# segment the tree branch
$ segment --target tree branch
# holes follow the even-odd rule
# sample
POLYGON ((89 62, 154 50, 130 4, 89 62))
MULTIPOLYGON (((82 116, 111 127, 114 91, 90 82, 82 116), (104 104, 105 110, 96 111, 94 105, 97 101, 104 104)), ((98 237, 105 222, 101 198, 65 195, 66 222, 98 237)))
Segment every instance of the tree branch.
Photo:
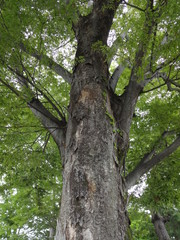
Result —
POLYGON ((13 87, 9 84, 5 82, 5 81, 0 78, 0 82, 4 83, 2 84, 4 85, 8 88, 14 93, 17 94, 15 95, 19 97, 20 96, 20 92, 13 87))
MULTIPOLYGON (((18 77, 20 84, 25 86, 25 88, 29 89, 28 83, 29 84, 33 87, 49 102, 53 108, 58 114, 61 118, 63 120, 65 120, 65 116, 64 115, 58 108, 45 93, 38 87, 27 77, 23 76, 24 75, 19 72, 19 71, 12 68, 8 66, 7 66, 10 71, 18 77)), ((53 100, 55 101, 54 98, 53 100)), ((24 69, 24 66, 23 67, 24 69)))
POLYGON ((165 61, 160 64, 159 63, 159 67, 158 65, 155 71, 154 72, 154 73, 157 72, 163 68, 169 65, 177 60, 180 56, 180 54, 178 54, 178 55, 174 57, 174 58, 167 61, 165 61))
POLYGON ((180 145, 180 136, 178 136, 172 144, 166 148, 161 152, 155 155, 154 156, 155 151, 154 149, 149 153, 144 156, 140 162, 131 173, 128 174, 126 178, 126 185, 127 189, 128 189, 134 185, 136 184, 136 183, 140 178, 143 174, 147 173, 150 169, 156 165, 175 151, 180 145))
POLYGON ((40 121, 45 128, 46 128, 53 138, 59 149, 61 154, 62 159, 64 159, 64 154, 65 148, 64 150, 65 140, 66 122, 63 120, 60 121, 49 112, 38 99, 33 98, 28 104, 29 107, 33 113, 40 121))
POLYGON ((180 84, 179 84, 174 81, 180 80, 177 78, 173 79, 175 78, 170 79, 171 65, 170 68, 168 76, 165 72, 157 72, 151 76, 152 77, 146 79, 145 81, 144 79, 144 84, 146 85, 155 78, 161 78, 164 82, 165 83, 161 84, 158 86, 146 91, 141 92, 144 93, 152 91, 162 86, 167 85, 168 90, 171 91, 179 91, 180 93, 180 84), (172 85, 176 86, 174 87, 170 86, 172 85))
POLYGON ((131 7, 143 12, 145 12, 145 9, 143 9, 139 7, 129 3, 124 0, 123 0, 122 4, 124 4, 131 7))
MULTIPOLYGON (((49 112, 39 100, 34 97, 33 92, 31 92, 32 94, 31 99, 29 102, 29 97, 24 96, 22 97, 25 102, 27 102, 27 104, 33 113, 40 121, 44 127, 45 128, 46 128, 53 138, 58 147, 59 150, 61 154, 62 160, 64 159, 65 149, 64 147, 65 143, 65 142, 66 122, 64 118, 61 120, 58 119, 49 112)), ((0 78, 0 82, 1 82, 19 97, 23 96, 21 92, 17 90, 6 82, 0 78)), ((25 83, 25 88, 29 89, 25 83)))
POLYGON ((20 47, 21 49, 28 54, 33 57, 40 61, 42 64, 48 67, 55 72, 60 76, 66 81, 70 84, 71 84, 72 80, 72 74, 64 68, 58 64, 53 60, 49 57, 47 55, 41 54, 38 53, 37 50, 33 49, 28 47, 28 48, 22 43, 21 42, 20 47))
POLYGON ((170 68, 168 76, 166 73, 164 73, 160 74, 160 76, 164 81, 167 86, 169 91, 175 91, 173 90, 178 91, 180 92, 180 85, 176 83, 171 79, 170 80, 170 76, 171 66, 170 68), (172 86, 171 85, 177 86, 174 88, 172 86))
POLYGON ((158 86, 145 91, 140 92, 142 93, 147 93, 155 90, 167 84, 165 83, 159 85, 158 86))
POLYGON ((114 92, 117 85, 119 79, 121 75, 125 68, 126 67, 122 64, 120 64, 114 71, 109 81, 109 85, 113 91, 114 92))
POLYGON ((161 213, 153 213, 152 216, 152 222, 154 225, 155 230, 159 240, 170 240, 170 237, 166 229, 165 224, 164 218, 159 214, 161 213))
MULTIPOLYGON (((146 72, 144 80, 141 83, 141 85, 144 87, 155 78, 159 78, 159 77, 163 79, 165 83, 165 84, 162 84, 165 85, 166 84, 169 83, 169 85, 172 84, 178 88, 172 89, 172 88, 168 86, 169 88, 169 90, 178 90, 179 92, 179 89, 180 85, 174 81, 180 80, 179 79, 177 76, 176 78, 172 77, 172 79, 170 79, 170 75, 171 67, 173 65, 170 65, 170 68, 168 76, 167 73, 160 71, 161 70, 168 65, 172 63, 177 59, 180 55, 167 62, 164 62, 160 65, 159 66, 155 71, 151 72, 152 71, 146 72)), ((161 86, 160 84, 159 88, 161 86)))
MULTIPOLYGON (((33 99, 27 103, 30 108, 34 112, 38 111, 39 112, 33 115, 35 115, 40 119, 44 127, 48 129, 51 128, 51 124, 48 124, 48 121, 52 121, 52 122, 56 123, 56 129, 58 126, 58 128, 60 127, 62 122, 65 122, 63 121, 58 119, 49 112, 40 101, 41 100, 39 100, 34 97, 35 98, 31 98, 33 99), (47 120, 47 124, 46 122, 47 120)), ((52 128, 55 129, 55 127, 52 128)))

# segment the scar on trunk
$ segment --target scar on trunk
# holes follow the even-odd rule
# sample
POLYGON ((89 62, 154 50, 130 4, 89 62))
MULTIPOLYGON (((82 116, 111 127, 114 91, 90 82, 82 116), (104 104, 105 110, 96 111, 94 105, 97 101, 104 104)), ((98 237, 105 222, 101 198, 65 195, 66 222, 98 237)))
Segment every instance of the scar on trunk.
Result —
POLYGON ((76 229, 71 225, 71 221, 70 223, 69 221, 66 227, 66 239, 69 240, 75 240, 76 238, 76 229))
POLYGON ((100 90, 98 86, 96 85, 87 85, 89 86, 85 86, 83 90, 82 89, 81 94, 79 98, 79 102, 85 103, 87 99, 88 100, 93 101, 97 101, 100 95, 100 90))
POLYGON ((93 181, 89 181, 88 184, 88 189, 91 195, 92 194, 96 192, 96 186, 94 182, 93 181))

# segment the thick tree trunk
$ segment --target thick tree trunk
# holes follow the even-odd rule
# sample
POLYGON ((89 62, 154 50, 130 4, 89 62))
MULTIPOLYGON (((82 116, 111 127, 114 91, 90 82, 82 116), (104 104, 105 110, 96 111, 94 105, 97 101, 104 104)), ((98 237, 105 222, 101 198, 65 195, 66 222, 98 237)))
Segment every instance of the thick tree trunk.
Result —
POLYGON ((156 214, 153 214, 152 219, 153 225, 154 223, 155 230, 159 240, 170 240, 170 238, 165 226, 165 224, 163 220, 163 217, 158 214, 154 213, 156 214))
MULTIPOLYGON (((112 105, 112 101, 108 88, 108 83, 109 75, 106 57, 101 50, 95 46, 98 44, 106 45, 108 35, 112 22, 115 10, 119 3, 115 1, 115 5, 114 9, 109 8, 109 1, 94 1, 94 7, 92 13, 85 17, 80 17, 79 21, 74 25, 74 29, 77 41, 76 64, 74 69, 71 90, 69 111, 69 117, 67 126, 63 180, 63 187, 60 216, 58 220, 55 240, 112 240, 128 239, 127 232, 129 225, 129 220, 126 213, 126 204, 124 198, 125 193, 123 181, 120 173, 121 165, 119 161, 123 158, 117 150, 118 137, 116 130, 118 126, 113 114, 112 105), (107 4, 107 8, 104 8, 105 4, 107 4)), ((124 149, 124 142, 123 140, 118 143, 120 149, 124 149)), ((122 156, 125 153, 121 151, 122 156)))
POLYGON ((91 66, 81 66, 78 71, 82 71, 81 75, 74 79, 71 94, 70 113, 67 130, 66 141, 66 150, 64 166, 64 182, 61 206, 61 211, 57 226, 55 240, 105 240, 114 239, 112 240, 127 239, 126 234, 128 226, 128 218, 126 214, 122 179, 119 172, 119 167, 116 161, 116 152, 115 148, 116 142, 114 130, 114 120, 107 91, 100 82, 96 80, 96 76, 92 77, 89 73, 93 73, 91 66), (86 67, 85 72, 82 70, 86 67))

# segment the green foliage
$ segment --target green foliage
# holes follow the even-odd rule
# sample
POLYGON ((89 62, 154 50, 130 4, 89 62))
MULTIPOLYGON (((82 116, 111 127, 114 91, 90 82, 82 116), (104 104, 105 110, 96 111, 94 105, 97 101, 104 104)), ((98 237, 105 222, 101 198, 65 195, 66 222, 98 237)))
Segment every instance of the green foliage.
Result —
POLYGON ((134 239, 157 239, 152 222, 151 221, 151 216, 154 211, 160 213, 163 218, 166 219, 166 227, 169 234, 173 239, 179 239, 179 228, 177 227, 180 221, 179 214, 179 210, 180 194, 178 190, 179 184, 179 162, 175 160, 177 160, 180 153, 176 152, 170 157, 165 161, 154 167, 151 171, 147 176, 146 187, 143 192, 139 190, 139 197, 137 194, 138 190, 132 194, 131 199, 129 206, 129 211, 131 222, 131 228, 133 233, 134 239))
POLYGON ((102 53, 106 58, 108 62, 109 56, 109 48, 105 45, 103 45, 102 41, 98 41, 92 44, 92 47, 91 47, 94 52, 99 52, 102 53))
POLYGON ((82 56, 78 56, 80 57, 76 58, 75 64, 79 64, 84 62, 85 60, 86 59, 82 56))
POLYGON ((180 193, 178 192, 179 174, 179 162, 175 160, 178 159, 179 153, 180 153, 178 150, 176 153, 172 155, 165 161, 159 164, 158 166, 154 167, 147 179, 148 188, 144 191, 141 201, 147 206, 149 210, 157 212, 161 212, 162 209, 163 215, 164 214, 175 207, 177 207, 180 200, 180 193))
POLYGON ((171 132, 179 133, 179 109, 180 97, 178 93, 172 92, 167 92, 165 87, 163 86, 161 90, 158 89, 148 93, 140 95, 135 112, 135 116, 132 123, 130 140, 131 146, 129 150, 128 155, 127 165, 130 172, 137 163, 137 161, 143 157, 145 153, 150 152, 155 145, 158 152, 165 148, 167 144, 171 143, 174 138, 174 134, 170 135, 163 140, 162 138, 162 134, 167 131, 171 132))
POLYGON ((180 206, 178 206, 178 209, 174 209, 168 212, 169 216, 169 220, 166 224, 166 227, 169 234, 172 238, 178 239, 180 235, 180 231, 179 227, 180 221, 180 210, 179 212, 180 206))
POLYGON ((131 225, 132 235, 134 240, 156 240, 158 239, 155 232, 153 225, 151 222, 151 217, 149 213, 143 209, 140 209, 139 206, 134 203, 133 204, 132 206, 128 208, 129 216, 131 220, 131 225))
POLYGON ((1 103, 0 107, 2 112, 8 105, 9 111, 4 113, 0 118, 1 125, 0 130, 1 141, 0 148, 0 222, 1 227, 0 232, 0 239, 48 239, 49 229, 52 225, 54 229, 56 225, 56 220, 58 212, 60 199, 60 194, 62 185, 61 168, 58 151, 51 138, 46 147, 47 133, 39 124, 39 123, 30 113, 27 106, 23 102, 19 102, 13 94, 6 89, 2 93, 5 97, 1 103), (32 234, 33 238, 29 238, 32 234))

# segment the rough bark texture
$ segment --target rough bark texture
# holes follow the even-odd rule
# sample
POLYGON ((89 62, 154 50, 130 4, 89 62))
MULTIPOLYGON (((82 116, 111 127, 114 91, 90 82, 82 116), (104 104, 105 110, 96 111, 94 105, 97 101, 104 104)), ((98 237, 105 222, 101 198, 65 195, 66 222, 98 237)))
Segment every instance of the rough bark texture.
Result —
MULTIPOLYGON (((61 213, 58 222, 58 227, 55 239, 59 240, 72 239, 97 240, 104 239, 125 239, 125 236, 128 224, 128 220, 125 209, 125 204, 123 199, 122 182, 118 167, 115 161, 115 150, 114 148, 115 138, 111 121, 108 114, 112 114, 108 96, 104 97, 103 93, 105 90, 96 82, 87 83, 82 85, 77 83, 81 79, 75 79, 76 87, 73 88, 71 95, 73 100, 70 105, 71 115, 68 122, 66 146, 66 154, 64 170, 64 183, 61 206, 61 213)), ((83 80, 85 79, 83 75, 83 80)))
POLYGON ((129 220, 126 214, 126 204, 124 200, 124 195, 122 178, 120 174, 116 147, 117 143, 116 128, 116 123, 111 106, 110 96, 108 88, 108 82, 109 76, 106 58, 99 49, 94 49, 93 44, 100 40, 102 44, 106 44, 107 38, 114 14, 114 10, 101 9, 103 5, 106 1, 95 1, 93 10, 91 14, 85 17, 81 17, 74 28, 78 44, 76 56, 77 62, 74 70, 70 97, 69 116, 67 127, 65 157, 63 179, 64 184, 63 187, 60 216, 58 220, 55 240, 107 240, 112 239, 116 240, 128 238, 126 233, 129 225, 129 220), (83 57, 84 62, 78 63, 78 57, 83 57))
POLYGON ((154 225, 155 229, 157 235, 159 240, 170 240, 170 238, 165 226, 163 219, 163 218, 160 214, 154 213, 152 217, 152 221, 154 225))

